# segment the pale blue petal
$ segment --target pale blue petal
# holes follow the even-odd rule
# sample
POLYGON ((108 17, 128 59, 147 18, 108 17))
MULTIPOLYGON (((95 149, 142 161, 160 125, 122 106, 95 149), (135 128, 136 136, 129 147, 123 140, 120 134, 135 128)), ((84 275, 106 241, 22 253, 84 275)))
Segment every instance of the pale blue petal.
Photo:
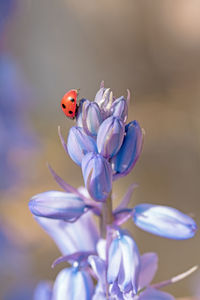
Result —
POLYGON ((97 244, 97 252, 99 256, 102 260, 106 260, 106 240, 101 238, 101 240, 100 238, 97 244))
POLYGON ((122 257, 121 248, 119 244, 119 239, 114 239, 111 243, 109 248, 108 259, 108 264, 107 277, 108 283, 115 283, 113 282, 117 279, 120 269, 121 261, 122 257))
POLYGON ((106 294, 102 289, 102 287, 100 283, 98 282, 97 281, 97 286, 96 284, 94 295, 93 294, 92 300, 107 300, 106 294))
POLYGON ((93 292, 93 283, 91 278, 87 272, 83 271, 78 271, 77 269, 73 268, 69 268, 67 269, 63 269, 58 275, 55 282, 53 289, 53 295, 52 300, 62 300, 66 299, 75 300, 91 300, 93 292))
POLYGON ((158 257, 156 253, 146 253, 141 256, 141 261, 139 277, 139 290, 149 285, 153 279, 157 270, 158 266, 158 257))
POLYGON ((99 235, 96 224, 93 219, 93 215, 91 212, 87 212, 78 220, 74 223, 68 223, 64 221, 60 220, 56 220, 40 217, 35 217, 36 220, 40 225, 53 239, 62 253, 64 255, 68 255, 80 251, 96 251, 96 244, 98 240, 99 235))
POLYGON ((155 205, 147 204, 141 204, 134 207, 134 212, 133 219, 136 225, 140 228, 151 233, 164 237, 174 239, 187 239, 192 237, 195 235, 197 228, 195 221, 190 217, 175 209, 171 207, 155 205))
POLYGON ((106 291, 106 265, 105 261, 104 261, 97 256, 92 255, 88 257, 88 261, 92 268, 99 281, 100 286, 101 284, 102 290, 102 291, 106 291))
POLYGON ((124 234, 120 240, 120 244, 122 253, 123 268, 123 272, 121 273, 120 271, 119 276, 118 283, 121 290, 126 293, 130 291, 131 289, 136 295, 138 288, 138 281, 140 266, 140 256, 137 245, 136 244, 134 240, 128 235, 124 234))

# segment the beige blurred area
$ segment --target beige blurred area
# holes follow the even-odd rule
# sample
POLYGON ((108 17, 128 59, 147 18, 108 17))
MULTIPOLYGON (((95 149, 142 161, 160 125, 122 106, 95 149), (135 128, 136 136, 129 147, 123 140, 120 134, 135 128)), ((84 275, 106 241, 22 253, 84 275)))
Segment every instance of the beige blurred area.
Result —
MULTIPOLYGON (((14 18, 10 24, 6 40, 6 44, 12 54, 16 58, 33 90, 32 100, 34 105, 29 117, 30 123, 38 138, 38 148, 30 155, 29 162, 23 165, 26 170, 23 187, 16 186, 1 194, 1 215, 15 232, 16 243, 23 245, 22 255, 29 261, 30 267, 28 275, 19 274, 18 278, 14 278, 10 275, 0 280, 0 297, 17 282, 31 283, 33 287, 41 279, 54 279, 61 266, 51 270, 51 264, 60 254, 53 242, 36 223, 28 209, 28 199, 36 193, 59 188, 52 178, 46 166, 47 161, 70 184, 77 187, 83 184, 81 170, 66 156, 58 137, 57 128, 60 124, 64 138, 73 122, 66 119, 60 108, 60 100, 66 91, 72 88, 80 88, 80 96, 93 100, 102 78, 105 82, 105 86, 111 88, 116 96, 125 95, 128 87, 131 91, 131 98, 129 120, 137 119, 145 130, 144 150, 140 159, 131 174, 114 184, 115 206, 119 202, 129 185, 134 182, 139 184, 132 198, 132 205, 143 202, 172 206, 195 218, 198 225, 200 217, 200 46, 200 1, 196 0, 173 1, 169 0, 112 0, 108 1, 78 0, 21 0, 14 18)), ((169 240, 151 235, 138 229, 130 221, 126 224, 139 245, 140 252, 154 251, 159 254, 159 269, 154 282, 166 280, 200 263, 200 241, 199 232, 193 239, 182 241, 169 240)), ((188 278, 165 289, 176 297, 200 296, 200 270, 188 278)))

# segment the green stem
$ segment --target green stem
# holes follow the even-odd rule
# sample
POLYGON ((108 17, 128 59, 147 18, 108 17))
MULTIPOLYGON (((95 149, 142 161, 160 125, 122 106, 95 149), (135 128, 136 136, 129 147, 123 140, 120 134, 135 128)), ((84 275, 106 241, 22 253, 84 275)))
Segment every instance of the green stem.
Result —
POLYGON ((106 201, 102 203, 102 213, 100 227, 101 232, 101 236, 102 238, 106 238, 107 229, 107 225, 108 225, 112 224, 113 220, 112 207, 112 196, 111 198, 112 193, 110 193, 109 196, 106 201))

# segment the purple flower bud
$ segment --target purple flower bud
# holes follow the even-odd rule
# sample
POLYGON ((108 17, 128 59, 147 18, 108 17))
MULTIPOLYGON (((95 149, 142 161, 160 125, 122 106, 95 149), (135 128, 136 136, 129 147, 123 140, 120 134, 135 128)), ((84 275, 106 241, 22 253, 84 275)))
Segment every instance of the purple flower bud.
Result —
POLYGON ((111 190, 112 186, 112 172, 111 167, 107 160, 102 156, 99 154, 91 153, 87 153, 84 157, 82 161, 82 171, 86 188, 93 199, 97 201, 102 201, 106 200, 107 197, 111 190))
POLYGON ((122 292, 127 293, 131 291, 136 295, 138 287, 138 282, 140 266, 140 257, 138 249, 136 244, 134 240, 124 231, 119 229, 116 233, 116 237, 112 241, 109 248, 108 257, 108 266, 107 277, 108 283, 113 284, 117 281, 119 287, 122 292))
MULTIPOLYGON (((84 101, 82 105, 81 122, 81 127, 83 127, 86 133, 93 136, 96 136, 98 131, 99 127, 103 120, 102 116, 101 111, 97 103, 86 100, 87 101, 84 101)), ((80 120, 79 123, 80 125, 80 120)))
POLYGON ((143 136, 142 131, 137 121, 133 121, 131 122, 125 126, 125 135, 123 143, 117 155, 112 158, 111 161, 112 168, 115 174, 114 175, 114 179, 116 179, 119 177, 127 175, 132 169, 136 163, 140 155, 142 148, 143 140, 143 136))
POLYGON ((184 214, 178 210, 171 207, 155 205, 147 204, 139 204, 134 209, 133 219, 136 225, 140 228, 144 230, 153 234, 161 236, 167 238, 180 240, 182 239, 186 239, 190 238, 194 236, 197 229, 197 226, 194 220, 190 217, 184 214))
POLYGON ((94 101, 97 103, 101 110, 102 110, 107 114, 109 114, 112 104, 114 100, 113 93, 110 89, 111 88, 105 89, 103 86, 97 93, 94 101))
POLYGON ((53 295, 52 299, 55 300, 71 299, 76 300, 90 300, 92 299, 93 289, 93 283, 91 278, 87 272, 80 270, 77 267, 73 266, 75 267, 63 269, 58 275, 55 282, 53 289, 53 295))
POLYGON ((67 145, 68 152, 71 158, 74 162, 80 166, 81 166, 81 162, 85 154, 87 154, 89 152, 97 152, 97 149, 96 144, 94 139, 86 134, 83 129, 84 128, 76 127, 72 127, 69 132, 68 138, 67 145))
POLYGON ((37 216, 50 218, 55 219, 59 219, 67 221, 73 221, 80 217, 84 212, 88 209, 83 200, 75 194, 62 192, 58 191, 49 191, 39 194, 38 194, 31 198, 29 204, 29 208, 33 214, 37 216))
POLYGON ((114 156, 119 150, 122 144, 124 137, 124 124, 119 118, 112 116, 104 120, 104 121, 99 128, 99 130, 97 136, 97 144, 98 152, 102 154, 106 158, 114 156))
POLYGON ((112 115, 119 118, 124 122, 126 122, 126 121, 128 114, 128 106, 126 100, 122 95, 121 97, 115 100, 112 105, 111 108, 112 115))

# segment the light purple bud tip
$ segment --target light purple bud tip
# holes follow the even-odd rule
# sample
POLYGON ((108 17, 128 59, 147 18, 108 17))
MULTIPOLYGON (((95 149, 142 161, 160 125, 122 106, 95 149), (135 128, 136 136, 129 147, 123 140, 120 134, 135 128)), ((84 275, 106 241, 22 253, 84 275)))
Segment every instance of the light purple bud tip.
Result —
POLYGON ((45 217, 55 219, 59 219, 67 221, 72 221, 78 218, 87 210, 87 206, 86 206, 81 198, 71 193, 67 193, 58 191, 49 191, 33 196, 29 203, 29 208, 34 215, 41 217, 45 217))
POLYGON ((72 127, 69 132, 68 138, 67 145, 68 152, 71 158, 74 162, 80 166, 81 166, 81 162, 85 154, 87 154, 89 152, 97 152, 97 149, 95 140, 84 132, 83 128, 77 127, 72 127))
POLYGON ((165 206, 154 205, 148 204, 140 204, 135 207, 134 210, 133 220, 138 227, 144 230, 153 234, 161 236, 167 238, 180 240, 185 239, 191 238, 195 235, 197 228, 195 221, 190 217, 184 214, 178 210, 174 208, 165 206))
POLYGON ((126 121, 128 114, 128 106, 126 100, 122 95, 121 97, 115 100, 112 105, 111 108, 112 115, 119 118, 124 122, 126 122, 126 121))
POLYGON ((117 155, 112 158, 111 161, 112 168, 116 177, 119 176, 117 175, 123 176, 127 175, 132 169, 136 163, 142 151, 143 137, 142 131, 138 122, 137 121, 133 121, 131 122, 125 126, 125 135, 123 143, 117 155))
MULTIPOLYGON (((96 102, 91 102, 87 100, 83 102, 82 107, 81 118, 82 122, 82 126, 87 134, 94 136, 96 136, 98 131, 99 127, 103 120, 100 108, 96 102)), ((79 118, 80 120, 80 117, 79 118)))
POLYGON ((102 154, 106 158, 114 156, 119 150, 122 144, 124 137, 124 124, 119 118, 112 116, 104 120, 104 121, 99 128, 99 130, 97 136, 97 144, 98 152, 102 154))
POLYGON ((108 162, 102 155, 93 153, 87 153, 89 154, 85 155, 82 161, 82 171, 86 188, 93 199, 97 201, 102 201, 106 200, 107 197, 111 190, 112 186, 112 172, 110 164, 108 162))

